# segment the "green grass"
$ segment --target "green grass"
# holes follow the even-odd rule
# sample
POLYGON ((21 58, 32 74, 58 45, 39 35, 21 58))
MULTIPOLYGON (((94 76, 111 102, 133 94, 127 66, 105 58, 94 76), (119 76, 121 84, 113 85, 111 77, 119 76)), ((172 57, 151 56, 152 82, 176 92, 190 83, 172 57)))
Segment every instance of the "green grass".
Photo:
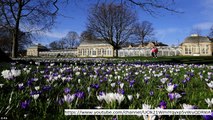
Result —
POLYGON ((182 63, 191 64, 189 63, 196 64, 213 64, 213 56, 167 56, 155 58, 149 57, 141 57, 137 56, 139 57, 121 57, 117 59, 122 59, 130 61, 144 61, 159 62, 165 62, 178 63, 182 63))

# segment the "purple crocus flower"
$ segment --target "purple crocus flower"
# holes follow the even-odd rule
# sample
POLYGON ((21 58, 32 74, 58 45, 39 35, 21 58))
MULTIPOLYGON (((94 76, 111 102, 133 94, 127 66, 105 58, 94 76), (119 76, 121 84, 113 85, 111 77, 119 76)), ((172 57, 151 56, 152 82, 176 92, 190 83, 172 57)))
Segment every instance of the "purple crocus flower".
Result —
POLYGON ((166 79, 167 78, 170 78, 170 75, 169 74, 165 74, 166 79))
POLYGON ((65 88, 64 91, 65 95, 66 94, 70 93, 70 89, 69 88, 65 88))
POLYGON ((118 91, 117 89, 118 93, 123 94, 125 94, 125 91, 122 89, 118 89, 118 91))
POLYGON ((64 99, 58 99, 58 101, 57 101, 59 105, 62 105, 64 103, 64 99))
POLYGON ((99 95, 103 96, 101 95, 106 94, 102 91, 101 92, 100 90, 99 95))
POLYGON ((24 89, 24 85, 22 84, 18 84, 18 88, 19 90, 23 90, 24 89))
POLYGON ((182 82, 184 84, 187 82, 185 78, 182 82))
POLYGON ((98 89, 100 87, 99 84, 91 84, 90 87, 93 88, 98 89))
POLYGON ((98 81, 101 83, 104 81, 102 79, 98 81))
POLYGON ((166 109, 167 105, 167 103, 166 102, 162 100, 159 105, 160 108, 166 109))
POLYGON ((189 81, 190 81, 190 77, 187 77, 186 80, 189 81))
POLYGON ((129 81, 130 87, 134 87, 133 86, 135 82, 135 80, 131 80, 129 81))
POLYGON ((43 92, 41 91, 31 91, 30 93, 30 97, 31 96, 38 94, 41 94, 43 92))
POLYGON ((76 95, 74 93, 73 95, 67 94, 68 95, 64 95, 64 101, 69 103, 73 101, 76 95))
POLYGON ((168 95, 171 101, 172 100, 177 99, 183 97, 178 93, 168 93, 168 95))
POLYGON ((51 89, 51 86, 43 86, 42 90, 45 91, 47 91, 51 89))
POLYGON ((81 99, 84 98, 84 92, 79 91, 75 93, 75 95, 76 97, 81 99))
POLYGON ((144 81, 147 85, 148 82, 148 79, 146 78, 145 77, 144 81))
POLYGON ((194 75, 194 73, 191 72, 190 75, 192 78, 194 75))
POLYGON ((27 81, 27 85, 30 86, 31 86, 34 81, 35 80, 31 79, 27 81))
POLYGON ((155 94, 153 93, 155 92, 151 91, 149 92, 150 96, 153 96, 155 94))
POLYGON ((30 100, 26 100, 22 102, 21 101, 20 105, 22 109, 26 109, 29 105, 30 104, 30 100))
POLYGON ((203 115, 204 120, 213 120, 213 112, 211 112, 211 115, 203 115))

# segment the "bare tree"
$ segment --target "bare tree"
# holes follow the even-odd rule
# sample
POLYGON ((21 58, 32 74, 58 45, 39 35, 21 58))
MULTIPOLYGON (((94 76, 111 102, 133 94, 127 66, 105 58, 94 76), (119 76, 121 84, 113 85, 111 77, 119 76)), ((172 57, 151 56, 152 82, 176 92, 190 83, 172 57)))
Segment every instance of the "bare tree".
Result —
POLYGON ((210 30, 209 37, 213 38, 213 25, 210 30))
POLYGON ((157 15, 161 12, 158 11, 163 10, 168 11, 174 13, 184 13, 180 11, 178 11, 174 8, 171 7, 175 4, 175 0, 124 0, 128 3, 129 1, 129 3, 140 7, 141 9, 142 7, 142 10, 148 13, 153 16, 157 15))
POLYGON ((136 14, 129 9, 128 7, 123 4, 117 4, 113 3, 109 4, 104 4, 104 3, 97 6, 93 6, 88 17, 88 26, 87 24, 88 30, 90 30, 94 33, 97 38, 99 38, 103 39, 113 46, 116 51, 116 56, 118 56, 118 49, 120 49, 121 45, 124 44, 133 33, 133 26, 136 21, 136 14))
POLYGON ((154 28, 153 28, 151 23, 147 21, 144 21, 140 23, 136 23, 135 26, 134 30, 135 28, 134 32, 136 36, 138 39, 139 43, 143 46, 144 42, 147 41, 151 40, 154 35, 154 28))
MULTIPOLYGON (((1 29, 0 30, 0 48, 4 51, 10 52, 11 50, 13 41, 12 40, 12 33, 8 30, 3 28, 1 29)), ((18 42, 19 46, 18 50, 25 50, 27 47, 28 46, 31 44, 32 44, 32 38, 31 40, 32 35, 29 33, 24 32, 20 31, 19 32, 19 37, 18 35, 19 43, 18 42)))
POLYGON ((54 41, 50 43, 49 46, 52 50, 55 50, 60 49, 60 46, 59 46, 57 41, 54 41))
POLYGON ((82 42, 84 40, 92 40, 97 39, 93 32, 90 30, 86 30, 82 32, 80 36, 80 42, 82 42))
MULTIPOLYGON (((57 7, 58 0, 1 0, 0 3, 0 18, 1 23, 0 25, 4 27, 9 29, 11 31, 13 40, 12 51, 12 57, 17 57, 18 48, 18 44, 19 40, 18 37, 20 33, 19 32, 20 28, 24 26, 28 26, 28 28, 37 28, 37 30, 46 30, 50 29, 55 21, 55 18, 57 14, 58 10, 58 5, 57 7), (15 28, 13 29, 10 28, 15 28)), ((32 29, 31 30, 27 30, 27 31, 31 31, 32 29)))
POLYGON ((79 42, 79 40, 78 42, 79 37, 77 33, 78 32, 71 31, 69 32, 68 32, 64 39, 64 42, 68 45, 65 47, 69 48, 73 48, 77 46, 79 42))

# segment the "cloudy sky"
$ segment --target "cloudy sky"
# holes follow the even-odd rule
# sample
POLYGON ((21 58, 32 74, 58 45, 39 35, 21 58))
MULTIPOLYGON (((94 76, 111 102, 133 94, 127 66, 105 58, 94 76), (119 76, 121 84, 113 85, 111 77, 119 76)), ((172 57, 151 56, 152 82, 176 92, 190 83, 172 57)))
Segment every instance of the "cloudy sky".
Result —
MULTIPOLYGON (((159 15, 153 17, 138 8, 133 9, 138 12, 139 21, 144 21, 144 20, 148 21, 152 23, 155 30, 157 40, 161 42, 165 43, 169 45, 177 45, 183 42, 184 38, 188 36, 198 29, 199 29, 200 34, 205 36, 208 35, 210 28, 213 24, 213 0, 175 0, 175 5, 171 7, 184 13, 174 13, 162 11, 161 10, 159 15)), ((87 20, 88 10, 92 4, 98 1, 96 0, 90 0, 90 2, 87 0, 80 0, 81 2, 77 1, 71 3, 59 11, 64 16, 59 16, 55 25, 54 29, 50 32, 42 33, 36 41, 37 43, 41 43, 46 45, 55 40, 58 40, 66 35, 70 31, 76 31, 80 35, 82 31, 86 30, 86 24, 87 20)))

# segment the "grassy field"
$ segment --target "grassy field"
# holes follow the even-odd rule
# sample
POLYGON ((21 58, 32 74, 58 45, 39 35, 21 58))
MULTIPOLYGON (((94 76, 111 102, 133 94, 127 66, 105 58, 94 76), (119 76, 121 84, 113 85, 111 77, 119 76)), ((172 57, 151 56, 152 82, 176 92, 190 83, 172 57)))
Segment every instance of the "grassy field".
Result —
MULTIPOLYGON (((139 120, 146 119, 146 116, 127 116, 123 115, 107 116, 64 116, 64 109, 94 109, 98 108, 109 109, 145 109, 147 105, 150 109, 213 109, 212 103, 208 102, 207 99, 213 99, 213 90, 212 86, 213 78, 212 66, 213 62, 213 57, 161 57, 157 58, 143 57, 126 57, 124 58, 108 58, 104 59, 96 58, 86 58, 80 59, 76 58, 60 59, 39 59, 43 62, 34 61, 33 59, 26 61, 22 60, 18 61, 0 63, 0 117, 5 116, 9 119, 19 119, 38 120, 42 119, 71 120, 75 119, 86 120, 94 119, 97 120, 101 119, 106 120, 118 119, 119 120, 139 120)), ((183 119, 190 120, 208 120, 207 117, 213 118, 213 116, 204 116, 200 115, 194 116, 160 116, 154 115, 155 119, 166 120, 170 119, 175 120, 183 119)))
POLYGON ((179 63, 192 64, 190 63, 195 64, 213 64, 213 56, 168 56, 164 57, 160 57, 156 58, 148 57, 123 57, 123 58, 121 57, 117 59, 123 59, 129 61, 144 61, 159 62, 175 63, 179 63))

